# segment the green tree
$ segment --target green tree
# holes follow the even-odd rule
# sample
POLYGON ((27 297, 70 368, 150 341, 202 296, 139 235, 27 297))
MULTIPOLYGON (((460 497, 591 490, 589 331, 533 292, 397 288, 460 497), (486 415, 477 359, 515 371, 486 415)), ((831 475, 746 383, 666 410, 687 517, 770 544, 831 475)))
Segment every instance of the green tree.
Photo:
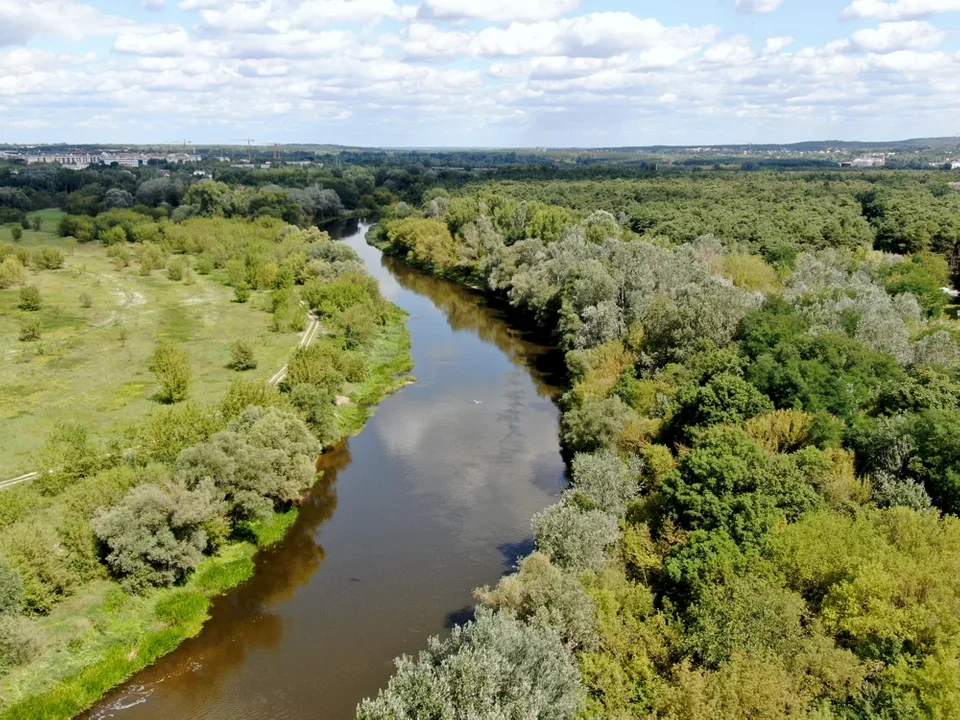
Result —
POLYGON ((192 378, 192 371, 187 353, 172 342, 165 341, 158 344, 149 362, 149 369, 155 374, 158 387, 156 396, 161 402, 169 404, 180 402, 187 398, 192 378))
POLYGON ((19 340, 23 342, 38 341, 41 337, 43 329, 43 325, 40 319, 36 317, 28 317, 21 318, 20 325, 19 340))
POLYGON ((231 346, 231 356, 230 367, 235 370, 240 371, 255 369, 258 364, 255 355, 253 344, 249 341, 241 338, 234 341, 231 346))
POLYGON ((40 290, 36 286, 30 285, 20 288, 18 308, 25 311, 35 312, 40 310, 42 306, 42 300, 40 290))
POLYGON ((12 226, 10 232, 11 232, 11 236, 14 242, 18 242, 22 239, 23 235, 23 229, 18 226, 12 226))
POLYGON ((39 215, 35 215, 32 219, 32 227, 34 231, 38 232, 42 231, 43 223, 43 218, 39 215))
POLYGON ((191 491, 179 484, 161 486, 146 484, 133 488, 117 507, 100 513, 93 521, 94 532, 108 550, 106 559, 114 573, 124 579, 125 585, 135 590, 142 590, 152 586, 170 585, 181 580, 196 567, 208 545, 208 536, 204 526, 223 513, 222 497, 207 479, 191 491))
POLYGON ((542 720, 564 720, 575 715, 584 696, 574 659, 554 631, 521 623, 509 614, 480 609, 476 621, 454 629, 448 639, 431 638, 427 649, 416 659, 404 657, 397 661, 397 673, 377 699, 364 701, 358 709, 357 720, 424 720, 428 718, 538 718, 542 720))

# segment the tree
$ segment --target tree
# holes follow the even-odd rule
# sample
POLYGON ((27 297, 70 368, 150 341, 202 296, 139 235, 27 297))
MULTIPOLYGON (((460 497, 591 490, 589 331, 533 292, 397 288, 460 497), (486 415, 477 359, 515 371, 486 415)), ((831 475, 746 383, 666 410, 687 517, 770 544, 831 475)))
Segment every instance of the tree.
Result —
POLYGON ((4 559, 0 556, 0 616, 18 614, 22 609, 24 601, 23 595, 24 591, 22 579, 16 570, 8 565, 4 559))
POLYGON ((28 317, 21 318, 20 325, 19 340, 23 342, 38 341, 41 337, 43 329, 43 325, 40 319, 36 317, 28 317))
POLYGON ((32 227, 34 231, 38 232, 42 231, 43 223, 43 218, 39 215, 35 215, 32 219, 32 227))
POLYGON ((508 613, 480 609, 476 621, 454 629, 448 639, 430 638, 427 649, 415 659, 405 656, 397 661, 397 672, 376 700, 365 700, 358 709, 357 720, 469 720, 475 718, 537 718, 541 720, 565 720, 574 717, 583 697, 578 671, 573 658, 554 630, 522 624, 508 613))
POLYGON ((18 242, 22 239, 23 235, 23 230, 20 226, 15 226, 11 228, 11 236, 14 242, 18 242))
POLYGON ((234 286, 234 294, 236 302, 243 304, 249 301, 251 293, 250 286, 245 281, 241 281, 234 286))
POLYGON ((231 346, 231 358, 230 367, 238 371, 243 371, 257 368, 258 364, 254 352, 253 345, 248 340, 242 339, 236 339, 231 346))
POLYGON ((133 196, 128 192, 124 190, 116 188, 112 188, 106 192, 104 199, 104 205, 107 210, 118 208, 123 209, 132 207, 133 203, 133 196))
POLYGON ((109 550, 106 559, 114 573, 122 578, 128 587, 139 591, 151 586, 171 585, 181 580, 198 565, 209 542, 204 525, 218 517, 224 509, 221 497, 209 480, 190 490, 177 482, 163 487, 151 484, 143 484, 132 489, 117 507, 100 513, 93 521, 94 532, 109 550))
POLYGON ((226 499, 230 514, 237 519, 264 520, 279 506, 296 501, 313 482, 316 474, 316 459, 323 449, 303 421, 291 413, 274 408, 251 406, 229 423, 227 429, 214 435, 207 441, 183 451, 177 459, 175 476, 189 488, 196 488, 209 479, 226 499))
POLYGON ((771 401, 755 387, 738 376, 728 373, 722 373, 712 377, 704 386, 690 385, 682 387, 674 398, 675 408, 671 423, 671 435, 680 441, 689 442, 695 435, 697 430, 718 424, 741 425, 747 420, 774 409, 771 401))
POLYGON ((189 358, 186 352, 172 342, 165 341, 158 344, 149 362, 149 368, 155 375, 158 386, 157 397, 161 402, 170 404, 179 402, 187 398, 192 377, 189 358))
POLYGON ((538 549, 545 553, 557 566, 573 571, 598 570, 604 562, 606 548, 616 541, 619 535, 616 517, 598 510, 582 510, 568 500, 556 504, 533 517, 532 524, 538 549))

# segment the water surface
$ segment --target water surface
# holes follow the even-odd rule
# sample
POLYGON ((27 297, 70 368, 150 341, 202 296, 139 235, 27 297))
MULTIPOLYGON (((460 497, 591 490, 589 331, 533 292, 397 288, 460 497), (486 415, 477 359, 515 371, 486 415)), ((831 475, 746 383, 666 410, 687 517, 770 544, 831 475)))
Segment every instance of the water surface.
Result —
POLYGON ((566 482, 559 444, 556 376, 561 364, 555 352, 525 336, 477 294, 388 258, 364 242, 365 224, 343 227, 343 240, 359 252, 387 298, 408 311, 417 382, 384 401, 361 434, 320 458, 324 476, 305 501, 296 526, 278 546, 257 555, 255 577, 214 602, 211 619, 200 634, 108 696, 86 718, 257 720, 288 718, 351 718, 361 698, 375 695, 391 676, 393 657, 423 649, 427 638, 469 618, 473 587, 494 583, 530 545, 530 516, 552 502, 566 482))

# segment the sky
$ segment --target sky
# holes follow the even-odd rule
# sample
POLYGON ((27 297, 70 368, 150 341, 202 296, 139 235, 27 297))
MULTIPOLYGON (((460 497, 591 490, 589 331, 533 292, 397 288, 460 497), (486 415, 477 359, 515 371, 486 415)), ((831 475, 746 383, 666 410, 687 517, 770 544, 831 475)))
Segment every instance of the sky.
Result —
POLYGON ((602 147, 663 144, 777 143, 827 139, 888 140, 960 134, 960 0, 357 0, 0 0, 0 143, 67 142, 237 144, 242 137, 263 144, 300 142, 393 147, 602 147))

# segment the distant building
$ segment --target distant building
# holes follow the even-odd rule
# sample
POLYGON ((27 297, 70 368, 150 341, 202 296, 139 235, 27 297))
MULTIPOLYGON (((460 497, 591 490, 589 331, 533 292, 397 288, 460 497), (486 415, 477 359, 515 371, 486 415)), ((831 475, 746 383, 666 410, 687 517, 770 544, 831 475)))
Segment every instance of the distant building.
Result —
POLYGON ((862 168, 885 167, 886 155, 864 155, 853 160, 850 164, 853 167, 858 168, 862 168))
POLYGON ((29 155, 25 157, 27 165, 36 164, 58 164, 65 168, 78 169, 85 168, 91 164, 97 163, 99 159, 95 156, 86 154, 71 154, 29 155))
POLYGON ((954 170, 960 170, 960 161, 953 161, 951 164, 951 169, 954 170))

